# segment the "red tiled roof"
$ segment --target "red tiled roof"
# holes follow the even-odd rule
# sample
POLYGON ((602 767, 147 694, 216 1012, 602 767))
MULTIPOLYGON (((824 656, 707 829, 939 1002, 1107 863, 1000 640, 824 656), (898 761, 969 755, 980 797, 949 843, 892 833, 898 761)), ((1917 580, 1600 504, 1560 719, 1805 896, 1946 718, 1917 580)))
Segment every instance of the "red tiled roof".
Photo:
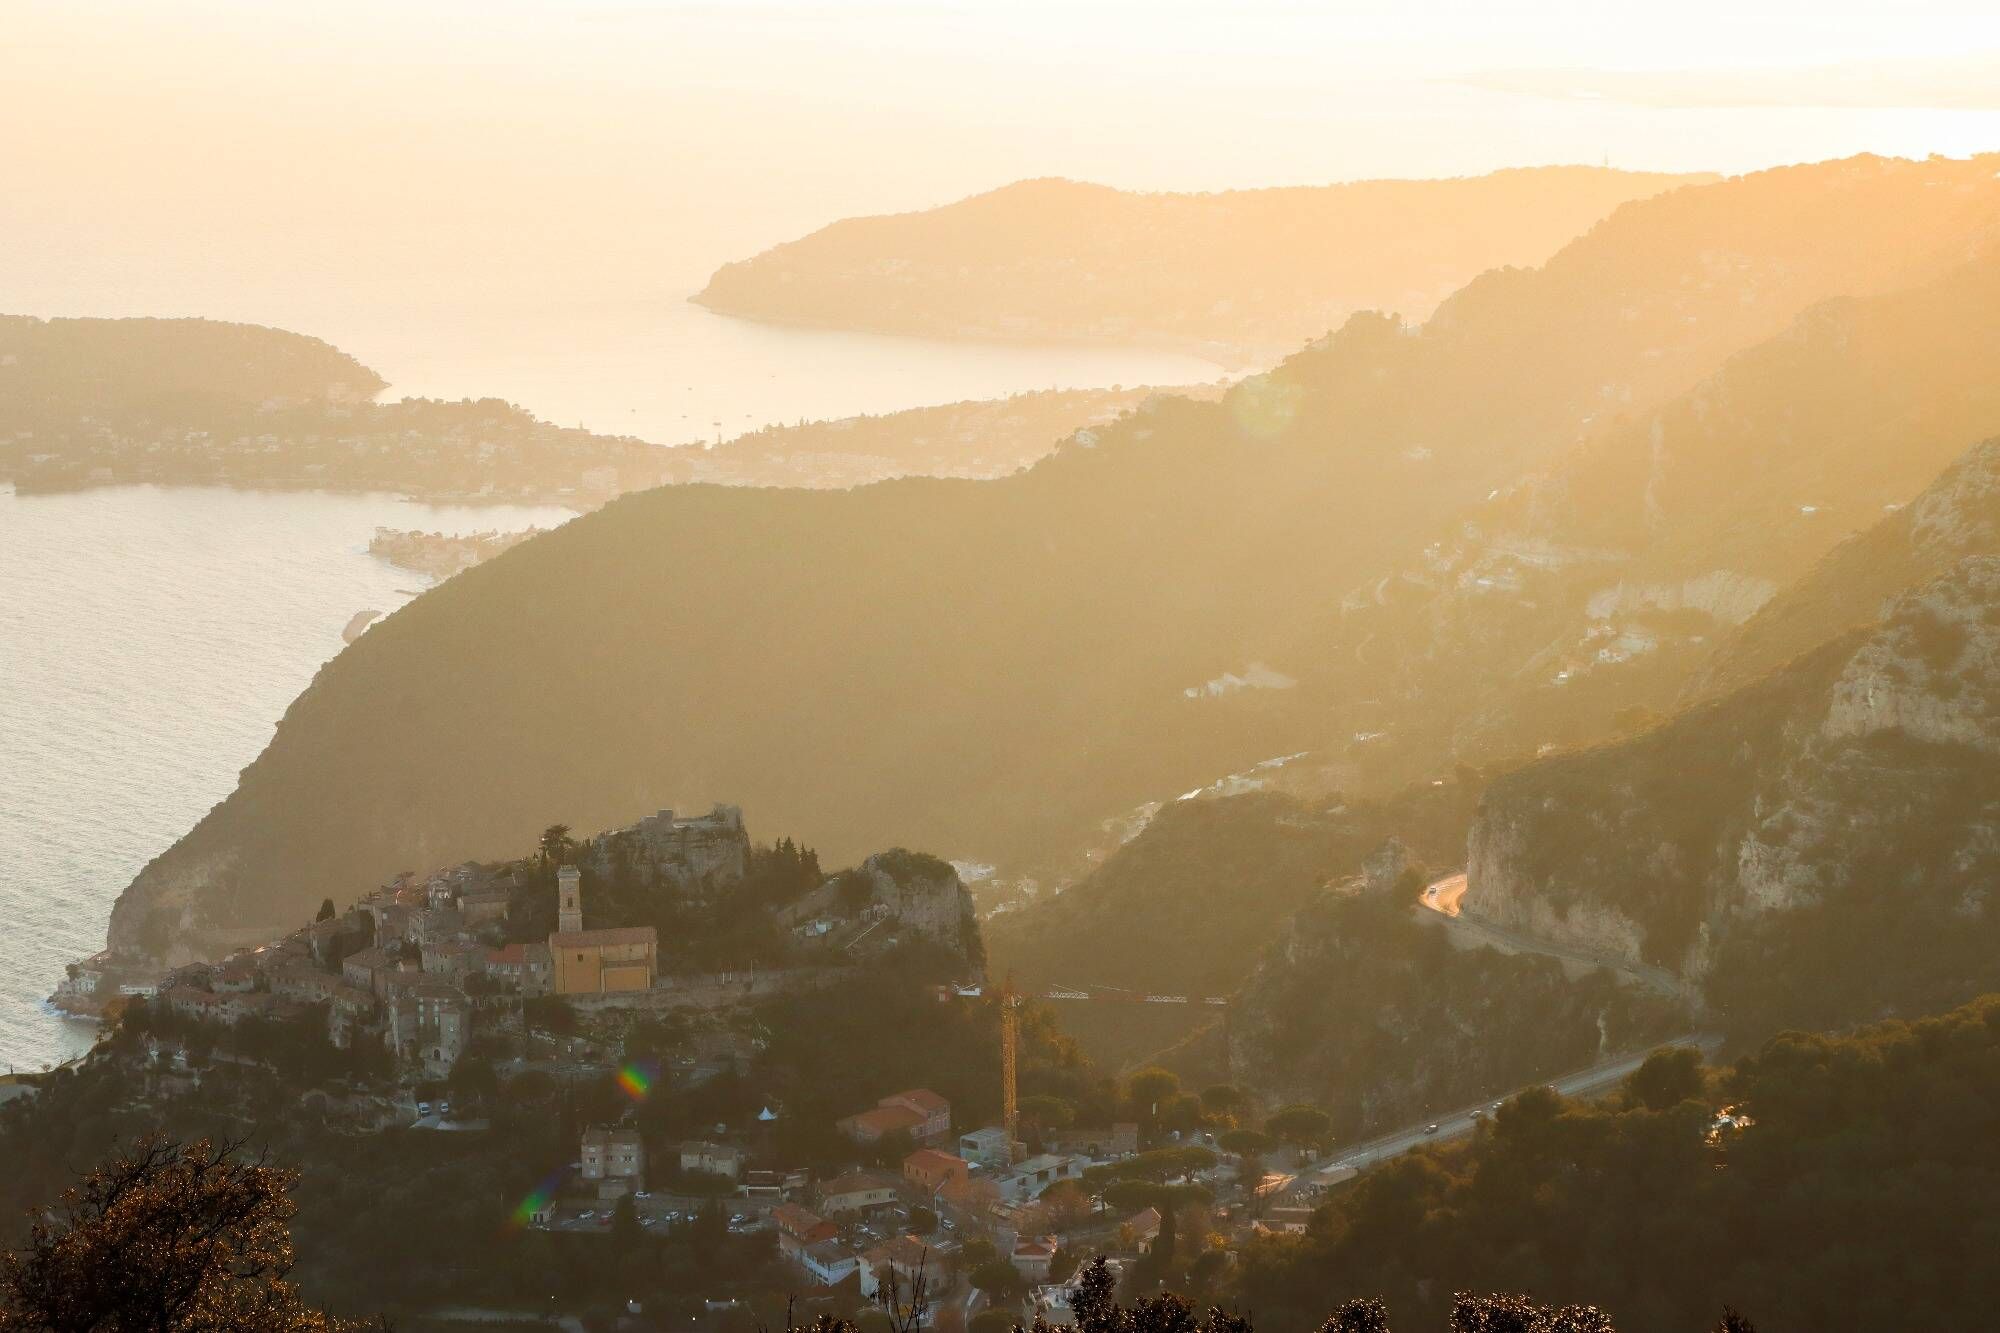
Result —
POLYGON ((910 1154, 904 1159, 905 1169, 915 1165, 919 1170, 928 1172, 935 1171, 969 1170, 969 1164, 959 1156, 933 1148, 921 1148, 910 1154))
POLYGON ((925 1118, 921 1113, 904 1106, 887 1106, 874 1108, 847 1118, 840 1123, 866 1131, 878 1137, 900 1130, 912 1129, 923 1123, 925 1118))
POLYGON ((927 1088, 919 1088, 899 1093, 890 1098, 885 1098, 884 1102, 900 1102, 907 1103, 930 1115, 949 1111, 950 1104, 947 1099, 927 1088))
POLYGON ((830 1196, 869 1190, 894 1189, 898 1183, 896 1179, 873 1171, 852 1171, 820 1186, 821 1196, 830 1196))

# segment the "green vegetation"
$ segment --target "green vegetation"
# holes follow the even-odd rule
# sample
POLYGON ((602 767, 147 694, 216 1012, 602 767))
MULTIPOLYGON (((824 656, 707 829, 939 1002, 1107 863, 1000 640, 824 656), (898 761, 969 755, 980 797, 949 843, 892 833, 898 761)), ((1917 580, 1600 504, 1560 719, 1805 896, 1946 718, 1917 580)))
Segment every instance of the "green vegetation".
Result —
POLYGON ((696 299, 726 313, 771 320, 934 337, 1073 339, 1116 329, 1117 342, 1194 345, 1207 355, 1276 356, 1320 335, 1355 309, 1397 309, 1416 319, 1428 311, 1408 306, 1413 293, 1444 293, 1490 268, 1538 262, 1620 204, 1707 177, 1654 175, 1567 167, 1509 171, 1450 181, 1386 181, 1203 194, 1133 193, 1061 179, 1030 180, 921 213, 847 219, 750 259, 723 266, 696 299))
MULTIPOLYGON (((1093 984, 1178 994, 1224 995, 1243 983, 1273 936, 1329 882, 1358 872, 1364 859, 1391 837, 1401 838, 1422 858, 1446 865, 1460 855, 1481 787, 1476 774, 1434 786, 1427 782, 1384 801, 1353 801, 1318 810, 1288 796, 1264 793, 1172 804, 1085 880, 1059 896, 986 923, 987 946, 996 971, 1012 971, 1027 984, 1093 984)), ((1207 1021, 1214 1015, 1197 1004, 1174 1014, 1180 1030, 1169 1036, 1137 1028, 1131 1016, 1120 1013, 1102 1036, 1084 1015, 1073 1021, 1080 1038, 1107 1063, 1165 1047, 1190 1024, 1207 1021)))
POLYGON ((1465 1145, 1430 1149, 1381 1165, 1330 1197, 1305 1237, 1260 1240, 1245 1254, 1235 1293, 1270 1329, 1311 1329, 1328 1303, 1362 1292, 1385 1295, 1392 1309, 1435 1324, 1447 1312, 1453 1288, 1530 1290, 1549 1298, 1595 1300, 1637 1329, 1695 1328, 1725 1300, 1753 1311, 1771 1327, 1837 1333, 1891 1328, 1980 1326, 2000 1296, 2000 1275, 1987 1260, 2000 1238, 1990 1202, 2000 1184, 2000 1143, 1989 1129, 2000 1109, 2000 997, 1989 997, 1937 1018, 1881 1025, 1846 1037, 1782 1034, 1731 1067, 1702 1072, 1685 1051, 1655 1055, 1612 1100, 1592 1106, 1537 1090, 1513 1099, 1465 1145), (1711 1127, 1722 1105, 1749 1119, 1744 1128, 1711 1127))
MULTIPOLYGON (((230 797, 140 876, 113 919, 116 942, 137 942, 154 911, 174 929, 299 921, 320 901, 409 866, 492 855, 552 817, 579 827, 608 827, 701 790, 737 801, 841 863, 898 840, 1057 878, 1114 817, 1303 748, 1332 775, 1353 764, 1377 791, 1448 763, 1467 691, 1409 701, 1403 686, 1451 670, 1488 684, 1515 680, 1535 655, 1459 653, 1422 664, 1386 626, 1339 601, 1416 570, 1427 544, 1526 473, 1569 466, 1580 422, 1604 412, 1607 383, 1631 417, 1589 454, 1647 458, 1651 412, 1755 344, 1789 348, 1784 383, 1800 368, 1876 396, 1842 406, 1875 422, 1937 405, 1896 456, 1900 476, 1977 436, 1963 424, 1990 406, 1959 392, 1992 336, 1994 263, 1940 280, 1918 304, 1851 303, 1833 334, 1779 337, 1807 307, 1961 261, 1986 226, 1996 185, 1990 160, 1827 163, 1677 191, 1621 209, 1542 268, 1477 278, 1415 333, 1384 317, 1360 317, 1214 404, 1164 398, 1015 475, 984 484, 908 480, 836 492, 685 486, 631 494, 443 584, 377 626, 318 675, 230 797), (1256 660, 1299 679, 1294 689, 1204 690, 1256 660), (1885 344, 1906 349, 1871 378, 1854 359, 1885 344), (1363 729, 1391 733, 1393 755, 1374 762, 1363 729), (1718 252, 1736 256, 1730 281, 1713 280, 1718 252), (840 781, 806 776, 834 756, 840 781)), ((1742 383, 1722 443, 1775 437, 1797 409, 1742 383)), ((1496 743, 1474 726, 1457 752, 1479 764, 1496 743)), ((1637 701, 1606 684, 1605 718, 1637 701)), ((1840 437, 1887 457, 1878 437, 1840 437)))
POLYGON ((1440 922, 1418 919, 1413 879, 1397 890, 1328 893, 1294 920, 1239 996, 1231 1017, 1241 1072, 1255 1087, 1311 1103, 1301 1114, 1276 1113, 1263 1127, 1274 1136, 1300 1142, 1346 1139, 1589 1065, 1609 1050, 1630 1049, 1686 1031, 1689 1018, 1678 1005, 1601 973, 1571 980, 1551 958, 1454 948, 1440 922))

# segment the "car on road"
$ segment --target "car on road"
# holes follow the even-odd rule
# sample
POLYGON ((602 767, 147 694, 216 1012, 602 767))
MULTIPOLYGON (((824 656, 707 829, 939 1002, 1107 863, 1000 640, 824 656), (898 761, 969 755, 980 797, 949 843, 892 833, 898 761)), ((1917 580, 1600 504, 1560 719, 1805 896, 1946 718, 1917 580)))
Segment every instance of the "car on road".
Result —
POLYGON ((1435 1134, 1439 1132, 1440 1127, 1438 1123, 1433 1123, 1425 1127, 1424 1134, 1429 1135, 1435 1134))

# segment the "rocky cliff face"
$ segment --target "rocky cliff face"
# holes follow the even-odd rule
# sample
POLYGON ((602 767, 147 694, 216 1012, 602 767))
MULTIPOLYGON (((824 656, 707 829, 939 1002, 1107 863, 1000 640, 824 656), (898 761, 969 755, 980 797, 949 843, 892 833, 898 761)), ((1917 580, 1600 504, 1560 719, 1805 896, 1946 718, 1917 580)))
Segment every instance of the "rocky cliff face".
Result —
POLYGON ((1573 978, 1551 959, 1453 947, 1440 921, 1423 918, 1408 895, 1371 889, 1356 879, 1333 889, 1297 915, 1267 954, 1231 1009, 1231 1073, 1278 1099, 1312 1101, 1332 1109, 1342 1135, 1384 1129, 1445 1108, 1501 1093, 1688 1030, 1681 1006, 1599 972, 1573 978))
POLYGON ((846 872, 866 882, 867 890, 863 914, 880 911, 888 934, 901 944, 922 940, 962 955, 976 967, 985 961, 971 895, 949 863, 927 855, 896 849, 868 856, 857 870, 846 872))
MULTIPOLYGON (((1492 784, 1473 828, 1468 906, 1485 916, 1578 947, 1668 967, 1703 983, 1713 999, 1765 1014, 1804 998, 1798 987, 1772 988, 1773 969, 1801 978, 1844 956, 1862 970, 1828 991, 1853 1003, 1857 1019, 1910 993, 1910 968, 1996 930, 1986 899, 2000 867, 2000 762, 2000 556, 1976 555, 1893 601, 1876 625, 1846 634, 1762 681, 1627 742, 1539 763, 1492 784), (1872 959, 1864 948, 1862 922, 1875 934, 1872 959)), ((2000 958, 1931 967, 1928 989, 1981 985, 2000 958)))
POLYGON ((1835 547, 1806 574, 1720 642, 1714 654, 1685 687, 1682 698, 1690 702, 1718 696, 1761 677, 1821 643, 1830 632, 1879 620, 1892 600, 1969 556, 2000 553, 2000 438, 1972 447, 1908 505, 1886 504, 1890 515, 1835 547))

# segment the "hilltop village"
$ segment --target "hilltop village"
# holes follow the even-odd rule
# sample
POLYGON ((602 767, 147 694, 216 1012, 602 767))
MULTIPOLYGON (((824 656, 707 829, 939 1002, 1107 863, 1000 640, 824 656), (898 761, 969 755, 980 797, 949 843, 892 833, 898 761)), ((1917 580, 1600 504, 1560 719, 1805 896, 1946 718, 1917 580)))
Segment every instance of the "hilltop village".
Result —
POLYGON ((832 875, 792 841, 753 845, 739 808, 722 805, 695 817, 668 810, 583 841, 551 826, 528 858, 403 875, 271 943, 155 976, 110 953, 75 966, 60 1002, 102 1014, 108 1033, 82 1074, 113 1079, 133 1105, 206 1103, 250 1117, 260 1080, 340 1136, 409 1144, 507 1140, 538 1095, 547 1100, 567 1157, 516 1210, 519 1229, 612 1248, 634 1234, 668 1245, 703 1228, 753 1258, 714 1293, 713 1318, 780 1291, 848 1309, 917 1282, 959 1324, 986 1310, 1010 1320, 1038 1311, 1061 1321, 1082 1259, 1101 1253, 1135 1272, 1180 1211, 1197 1253, 1222 1252, 1223 1235, 1305 1225, 1293 1177, 1274 1170, 1288 1150, 1237 1125, 1249 1106, 1232 1087, 1183 1094, 1174 1076, 1154 1068, 1123 1084, 1095 1075, 1042 1011, 988 986, 970 896, 948 863, 895 849, 832 875), (827 1011, 851 1011, 853 1038, 808 1030, 827 1011))

